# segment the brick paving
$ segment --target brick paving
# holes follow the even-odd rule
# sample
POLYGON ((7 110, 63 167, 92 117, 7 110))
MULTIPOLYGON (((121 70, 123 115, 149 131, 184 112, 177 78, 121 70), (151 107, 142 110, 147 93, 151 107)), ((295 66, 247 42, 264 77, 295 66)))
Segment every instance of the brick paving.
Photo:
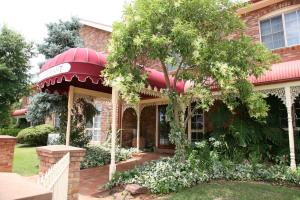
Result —
MULTIPOLYGON (((82 200, 88 200, 99 199, 99 196, 103 197, 100 199, 113 199, 111 195, 110 195, 108 191, 105 191, 101 188, 108 182, 109 166, 110 165, 105 165, 105 166, 94 168, 85 169, 80 171, 80 178, 79 195, 79 199, 82 200)), ((135 166, 140 165, 146 161, 155 160, 159 159, 161 156, 165 156, 167 155, 156 153, 141 153, 134 155, 134 157, 128 160, 118 163, 117 164, 117 171, 123 171, 134 168, 135 166)), ((144 198, 147 199, 149 198, 144 198)))

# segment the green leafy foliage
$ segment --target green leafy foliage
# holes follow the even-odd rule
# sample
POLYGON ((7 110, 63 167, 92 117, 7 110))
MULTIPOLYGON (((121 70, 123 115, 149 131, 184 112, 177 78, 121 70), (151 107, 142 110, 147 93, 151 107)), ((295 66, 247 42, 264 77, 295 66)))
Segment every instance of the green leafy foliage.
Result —
POLYGON ((188 158, 183 162, 178 162, 178 160, 174 158, 162 158, 156 161, 151 161, 135 168, 131 170, 115 174, 113 178, 106 186, 110 188, 116 185, 134 183, 147 187, 152 193, 167 193, 180 191, 181 189, 191 187, 200 183, 221 179, 226 180, 251 181, 264 181, 282 184, 283 183, 300 185, 300 167, 293 171, 286 165, 272 165, 252 163, 247 162, 241 163, 236 163, 222 157, 222 152, 225 144, 211 137, 209 140, 197 143, 193 149, 190 149, 188 158))
MULTIPOLYGON (((279 114, 280 107, 284 106, 278 98, 272 96, 267 98, 267 101, 270 106, 269 107, 268 117, 262 122, 250 117, 245 106, 241 106, 236 110, 235 114, 230 114, 230 113, 224 104, 219 104, 216 110, 209 112, 208 119, 212 122, 214 129, 210 136, 214 137, 226 144, 224 147, 223 156, 229 159, 239 162, 245 159, 254 159, 258 162, 275 162, 279 158, 284 158, 286 163, 288 162, 289 154, 289 148, 288 134, 280 127, 279 114)), ((296 154, 299 155, 299 141, 295 139, 296 154)), ((298 155, 297 160, 299 159, 298 155)))
POLYGON ((185 110, 193 100, 198 99, 196 107, 201 108, 206 111, 213 105, 214 100, 211 87, 218 87, 221 99, 231 111, 242 104, 246 105, 251 117, 262 118, 267 116, 268 107, 263 99, 264 95, 254 92, 252 84, 247 79, 250 75, 258 76, 267 70, 276 57, 261 44, 255 43, 248 37, 243 34, 243 23, 235 12, 239 5, 229 0, 176 0, 172 1, 158 0, 136 0, 125 7, 123 21, 114 24, 109 50, 108 62, 102 74, 107 84, 120 90, 123 99, 135 104, 139 98, 139 93, 146 83, 146 76, 141 66, 147 66, 148 60, 156 60, 164 75, 166 86, 165 94, 169 99, 167 116, 171 128, 170 141, 176 145, 176 154, 180 158, 184 158, 188 143, 185 132, 190 115, 185 116, 185 110), (193 84, 185 91, 185 95, 180 95, 174 86, 177 82, 183 80, 190 80, 193 84), (171 66, 174 71, 173 79, 168 75, 167 66, 171 66))
POLYGON ((16 128, 1 128, 0 131, 0 135, 8 135, 16 137, 18 134, 22 129, 16 128))
MULTIPOLYGON (((84 159, 81 163, 81 168, 86 168, 97 167, 105 165, 110 163, 111 159, 111 149, 109 145, 105 144, 106 145, 90 145, 86 147, 86 154, 84 159)), ((133 148, 129 149, 128 149, 117 147, 116 150, 116 162, 126 160, 132 157, 132 154, 137 150, 133 148)))
POLYGON ((58 22, 50 23, 46 25, 48 30, 48 37, 46 38, 45 39, 43 44, 38 45, 38 49, 40 53, 45 55, 48 59, 52 58, 61 53, 69 49, 70 48, 79 47, 83 47, 83 42, 80 37, 79 32, 81 25, 78 18, 74 17, 72 17, 70 21, 65 21, 59 20, 58 22))
POLYGON ((54 130, 53 126, 47 124, 43 124, 43 125, 34 126, 32 127, 26 128, 22 130, 18 133, 17 138, 18 143, 26 144, 34 146, 40 146, 47 145, 47 142, 48 134, 53 132, 54 130))
POLYGON ((20 98, 28 93, 29 76, 27 72, 30 68, 29 60, 33 54, 33 49, 31 43, 27 43, 23 37, 18 33, 14 31, 9 29, 7 26, 3 26, 0 30, 0 127, 8 126, 10 123, 10 109, 13 104, 17 102, 20 98))
MULTIPOLYGON (((30 103, 28 107, 28 111, 26 114, 26 119, 34 124, 40 124, 44 123, 46 118, 51 116, 53 114, 58 114, 60 121, 60 127, 56 128, 60 135, 60 143, 65 144, 66 135, 65 137, 67 122, 67 97, 64 95, 44 93, 39 93, 31 97, 30 103)), ((74 101, 71 116, 72 114, 71 123, 70 145, 78 147, 85 147, 91 140, 92 136, 86 133, 85 134, 85 130, 87 122, 92 121, 93 117, 99 112, 95 107, 90 99, 86 98, 76 98, 74 101)))
POLYGON ((44 123, 46 118, 51 116, 53 114, 57 114, 59 115, 67 112, 67 98, 65 95, 53 94, 51 94, 42 92, 34 95, 35 96, 30 97, 30 103, 28 106, 28 110, 26 114, 26 119, 34 125, 42 124, 44 123))

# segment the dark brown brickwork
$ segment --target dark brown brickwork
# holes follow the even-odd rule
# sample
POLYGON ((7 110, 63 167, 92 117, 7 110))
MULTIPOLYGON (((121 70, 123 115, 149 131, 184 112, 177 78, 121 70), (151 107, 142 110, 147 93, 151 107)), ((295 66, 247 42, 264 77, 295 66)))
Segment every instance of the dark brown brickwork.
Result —
POLYGON ((80 35, 84 42, 84 46, 88 48, 93 49, 100 52, 107 52, 107 47, 109 40, 111 37, 111 33, 106 31, 91 27, 92 26, 83 25, 81 29, 80 30, 80 35))
MULTIPOLYGON (((274 11, 284 8, 298 4, 300 4, 300 0, 287 0, 282 2, 274 4, 270 6, 257 10, 245 14, 240 17, 244 20, 246 27, 245 34, 249 36, 256 42, 260 42, 259 23, 259 19, 265 15, 266 15, 274 11)), ((284 48, 275 50, 273 52, 280 55, 281 57, 281 61, 283 62, 300 59, 300 45, 296 45, 298 46, 284 48)))
POLYGON ((145 140, 146 147, 155 146, 155 140, 156 122, 156 107, 154 106, 148 106, 150 107, 146 107, 142 110, 141 117, 141 121, 140 119, 141 124, 140 126, 141 130, 140 134, 145 140))
POLYGON ((133 108, 129 108, 125 110, 122 117, 122 146, 125 147, 132 147, 132 142, 134 137, 133 130, 134 128, 136 132, 137 124, 137 118, 135 110, 133 108))

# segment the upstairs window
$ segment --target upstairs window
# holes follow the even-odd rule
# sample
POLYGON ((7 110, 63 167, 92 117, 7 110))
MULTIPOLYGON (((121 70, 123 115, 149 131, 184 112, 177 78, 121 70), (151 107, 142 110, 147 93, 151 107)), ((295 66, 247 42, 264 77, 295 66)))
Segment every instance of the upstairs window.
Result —
POLYGON ((268 48, 270 49, 274 49, 291 46, 295 45, 300 44, 300 9, 289 12, 283 13, 277 16, 260 21, 260 25, 261 39, 262 43, 268 48))

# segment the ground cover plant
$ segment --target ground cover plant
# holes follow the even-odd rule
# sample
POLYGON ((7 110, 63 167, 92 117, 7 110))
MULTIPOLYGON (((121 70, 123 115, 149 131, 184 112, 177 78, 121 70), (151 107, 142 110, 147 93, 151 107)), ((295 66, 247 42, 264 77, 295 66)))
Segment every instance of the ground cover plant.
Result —
MULTIPOLYGON (((109 145, 108 144, 104 144, 102 145, 88 145, 86 148, 86 154, 83 161, 81 163, 81 168, 86 168, 97 167, 105 165, 110 163, 111 159, 111 149, 109 145)), ((122 161, 131 158, 133 153, 137 151, 135 148, 126 149, 121 147, 117 147, 116 150, 116 162, 122 161)))
POLYGON ((153 193, 167 193, 180 191, 185 188, 189 188, 198 184, 216 180, 258 181, 263 181, 275 183, 300 184, 300 167, 293 171, 287 165, 272 165, 256 163, 257 162, 251 163, 247 160, 241 163, 237 163, 223 158, 222 155, 224 144, 220 141, 211 138, 207 141, 202 141, 189 150, 188 158, 184 161, 180 162, 175 157, 171 158, 163 158, 159 160, 150 162, 131 170, 125 172, 117 173, 111 181, 107 185, 108 188, 121 184, 136 183, 146 187, 153 193))

